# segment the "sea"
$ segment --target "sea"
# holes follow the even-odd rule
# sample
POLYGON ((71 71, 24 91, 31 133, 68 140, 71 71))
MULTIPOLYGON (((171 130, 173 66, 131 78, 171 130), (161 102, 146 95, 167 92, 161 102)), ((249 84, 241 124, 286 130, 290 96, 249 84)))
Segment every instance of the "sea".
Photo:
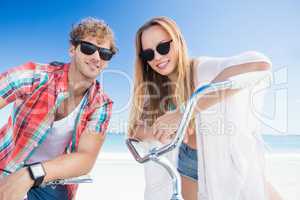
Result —
MULTIPOLYGON (((269 153, 299 153, 300 155, 300 135, 272 135, 264 134, 262 136, 267 148, 266 148, 269 153)), ((128 152, 128 150, 125 143, 126 137, 124 133, 112 133, 112 132, 107 134, 107 137, 101 151, 103 152, 116 153, 124 153, 128 152)))

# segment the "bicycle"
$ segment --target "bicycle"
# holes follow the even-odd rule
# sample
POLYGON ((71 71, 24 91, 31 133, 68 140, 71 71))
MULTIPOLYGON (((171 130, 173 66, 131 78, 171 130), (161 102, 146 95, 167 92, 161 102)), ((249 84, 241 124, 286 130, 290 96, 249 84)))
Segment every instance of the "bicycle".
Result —
POLYGON ((181 187, 181 179, 179 174, 177 170, 163 155, 179 147, 182 142, 189 123, 192 117, 193 111, 196 106, 198 99, 207 94, 211 92, 215 92, 228 89, 241 89, 246 88, 257 83, 257 79, 261 80, 266 77, 266 72, 250 72, 230 78, 230 80, 222 82, 218 82, 204 85, 196 90, 191 96, 188 101, 184 110, 183 116, 175 135, 171 142, 159 148, 158 147, 154 147, 149 150, 148 154, 142 157, 139 153, 135 146, 141 141, 131 138, 126 139, 126 145, 136 161, 142 164, 151 161, 156 163, 163 167, 168 173, 172 180, 172 184, 173 192, 170 200, 184 200, 182 196, 181 187))

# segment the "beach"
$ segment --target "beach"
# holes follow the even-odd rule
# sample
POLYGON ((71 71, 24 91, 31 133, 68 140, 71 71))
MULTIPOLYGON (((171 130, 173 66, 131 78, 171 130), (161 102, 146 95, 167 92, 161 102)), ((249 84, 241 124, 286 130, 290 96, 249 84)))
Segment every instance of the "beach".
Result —
POLYGON ((135 161, 129 153, 100 153, 99 157, 93 169, 91 174, 95 182, 86 184, 82 184, 79 189, 77 199, 80 200, 143 200, 144 184, 144 177, 143 166, 135 161))
MULTIPOLYGON (((99 157, 91 174, 95 182, 91 184, 82 184, 79 189, 77 199, 80 200, 137 200, 142 200, 145 183, 144 182, 143 166, 135 161, 134 161, 132 157, 128 152, 120 153, 115 152, 111 153, 104 152, 100 153, 99 157)), ((267 165, 267 176, 274 186, 281 194, 284 200, 300 200, 300 153, 271 153, 266 155, 267 165)))

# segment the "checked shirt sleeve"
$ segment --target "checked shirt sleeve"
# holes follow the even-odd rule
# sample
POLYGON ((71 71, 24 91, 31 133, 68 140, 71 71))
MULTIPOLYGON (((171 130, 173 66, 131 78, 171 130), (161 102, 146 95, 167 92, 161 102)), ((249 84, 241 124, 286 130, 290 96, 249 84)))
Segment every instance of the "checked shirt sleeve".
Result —
POLYGON ((112 108, 113 102, 110 100, 109 100, 104 103, 103 104, 101 107, 97 108, 91 116, 88 122, 87 127, 90 131, 95 132, 98 134, 100 134, 104 135, 107 129, 112 112, 112 108))
POLYGON ((39 85, 41 77, 39 73, 38 75, 36 68, 37 70, 36 64, 30 62, 18 67, 16 67, 11 69, 6 72, 0 74, 0 97, 2 97, 5 101, 8 104, 23 96, 31 93, 34 89, 36 87, 39 85))

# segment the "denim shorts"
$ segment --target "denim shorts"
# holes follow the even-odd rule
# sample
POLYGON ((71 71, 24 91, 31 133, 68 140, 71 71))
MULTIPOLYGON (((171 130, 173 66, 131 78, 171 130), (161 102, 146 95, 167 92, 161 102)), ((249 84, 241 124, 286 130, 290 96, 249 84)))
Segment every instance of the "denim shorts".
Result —
POLYGON ((58 185, 54 186, 38 187, 30 189, 27 194, 27 199, 25 200, 68 200, 68 192, 66 186, 62 185, 58 185))
POLYGON ((177 169, 180 174, 181 175, 196 181, 198 180, 198 167, 197 150, 195 149, 190 148, 187 144, 183 143, 182 143, 179 149, 178 162, 177 169))

